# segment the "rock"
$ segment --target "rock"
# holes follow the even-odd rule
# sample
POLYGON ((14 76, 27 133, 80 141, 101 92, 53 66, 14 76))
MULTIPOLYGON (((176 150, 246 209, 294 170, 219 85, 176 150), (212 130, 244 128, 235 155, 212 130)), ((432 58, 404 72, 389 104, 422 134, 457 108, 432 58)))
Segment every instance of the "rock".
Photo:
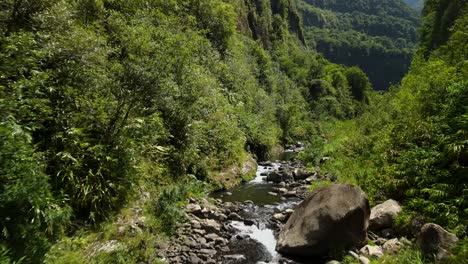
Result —
POLYGON ((451 255, 450 251, 455 245, 459 239, 454 234, 450 233, 444 229, 440 226, 432 223, 428 223, 423 226, 417 241, 418 246, 419 246, 424 254, 430 256, 434 254, 437 260, 443 260, 447 258, 451 255))
POLYGON ((228 220, 235 221, 243 221, 243 218, 239 215, 236 213, 230 213, 228 216, 228 220))
POLYGON ((205 236, 205 237, 208 242, 212 241, 216 241, 215 240, 220 238, 221 237, 216 234, 212 233, 205 236))
POLYGON ((353 251, 348 251, 348 254, 354 258, 357 259, 359 259, 359 255, 353 251))
POLYGON ((258 164, 261 166, 265 166, 269 167, 273 166, 273 163, 270 161, 266 161, 264 162, 259 162, 258 164))
POLYGON ((386 239, 382 238, 378 237, 380 238, 375 239, 374 242, 376 245, 383 246, 387 241, 386 239))
POLYGON ((208 249, 201 249, 199 252, 202 254, 209 255, 207 256, 212 256, 216 255, 217 251, 216 250, 208 249))
POLYGON ((391 239, 385 242, 382 247, 385 254, 396 255, 400 249, 401 249, 402 245, 396 237, 395 239, 391 239))
POLYGON ((263 172, 259 174, 261 175, 259 176, 268 176, 268 172, 263 172))
POLYGON ((232 196, 232 193, 230 192, 226 192, 225 195, 228 196, 232 196))
POLYGON ((412 236, 417 236, 420 232, 422 227, 426 222, 425 223, 425 218, 422 216, 417 216, 413 218, 412 219, 410 225, 410 231, 412 236))
POLYGON ((243 221, 245 225, 250 226, 255 225, 255 221, 250 219, 244 219, 244 221, 243 221))
POLYGON ((219 234, 220 233, 221 225, 216 221, 212 219, 205 219, 201 224, 203 229, 207 232, 210 233, 215 233, 219 234))
POLYGON ((303 180, 304 180, 313 175, 314 175, 314 172, 298 168, 294 170, 293 175, 293 176, 296 181, 303 180))
POLYGON ((369 228, 373 230, 380 230, 386 228, 392 227, 393 221, 397 215, 401 212, 402 208, 397 201, 391 199, 384 202, 384 203, 377 205, 371 209, 371 213, 369 223, 369 228))
POLYGON ((360 264, 370 264, 370 260, 367 258, 363 256, 359 256, 359 259, 358 257, 360 264))
POLYGON ((206 234, 205 230, 199 229, 192 229, 192 232, 196 234, 198 234, 202 236, 206 234))
POLYGON ((285 182, 281 182, 278 184, 279 186, 284 188, 286 185, 286 183, 285 182))
POLYGON ((315 176, 313 176, 306 178, 305 181, 307 184, 311 184, 313 182, 317 180, 315 176))
POLYGON ((188 246, 189 247, 196 247, 197 245, 197 244, 192 238, 188 238, 188 237, 184 239, 184 244, 188 246))
POLYGON ((285 188, 279 188, 278 191, 278 193, 283 194, 287 193, 289 191, 285 188))
POLYGON ((224 258, 225 259, 229 261, 243 262, 247 261, 246 260, 245 256, 240 254, 236 254, 238 255, 225 255, 224 258))
POLYGON ((201 213, 202 209, 200 205, 196 204, 188 204, 186 207, 186 211, 188 212, 196 215, 201 213))
POLYGON ((269 195, 273 196, 277 196, 278 194, 274 192, 268 192, 269 195))
POLYGON ((281 171, 277 172, 274 171, 268 174, 267 179, 267 181, 270 181, 275 183, 286 182, 290 182, 294 181, 293 175, 292 173, 289 169, 282 167, 279 169, 283 168, 281 171))
POLYGON ((377 259, 382 257, 383 255, 382 247, 376 246, 367 245, 360 249, 360 253, 368 257, 375 258, 377 259))
POLYGON ((326 264, 342 264, 340 262, 335 260, 332 260, 325 263, 326 264))
POLYGON ((395 230, 392 228, 386 228, 380 231, 381 236, 383 236, 385 238, 389 238, 394 237, 395 230))
POLYGON ((294 188, 296 188, 301 186, 303 185, 299 182, 294 182, 290 184, 289 187, 294 188))
POLYGON ((229 254, 234 255, 244 255, 248 262, 228 262, 231 263, 237 263, 241 264, 250 263, 257 263, 262 261, 266 262, 270 262, 272 259, 272 257, 268 250, 264 245, 257 241, 250 238, 242 240, 242 244, 237 241, 231 241, 230 246, 231 250, 229 254))
POLYGON ((285 210, 285 215, 290 215, 295 212, 294 211, 294 210, 290 208, 289 208, 285 210))
POLYGON ((301 204, 297 206, 294 212, 280 232, 276 248, 281 253, 300 257, 319 256, 324 256, 331 252, 355 246, 360 246, 367 241, 367 233, 368 221, 370 213, 369 202, 364 192, 356 186, 340 184, 329 185, 316 188, 301 204))
POLYGON ((297 196, 297 191, 288 191, 287 193, 283 194, 283 196, 288 197, 293 197, 297 196))
POLYGON ((286 217, 285 215, 281 213, 278 213, 273 215, 273 219, 277 220, 278 221, 282 222, 286 221, 286 217))
POLYGON ((189 263, 193 264, 197 264, 202 263, 204 262, 193 253, 191 253, 189 259, 189 263))

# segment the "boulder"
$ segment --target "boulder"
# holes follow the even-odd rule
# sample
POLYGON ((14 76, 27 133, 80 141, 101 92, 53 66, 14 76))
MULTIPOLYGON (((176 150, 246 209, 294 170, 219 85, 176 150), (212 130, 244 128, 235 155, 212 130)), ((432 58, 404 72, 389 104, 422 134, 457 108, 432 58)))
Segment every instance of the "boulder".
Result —
POLYGON ((278 240, 276 248, 280 253, 299 257, 324 256, 331 252, 352 247, 357 247, 363 245, 367 240, 367 231, 370 212, 369 202, 365 193, 357 186, 341 184, 329 185, 316 188, 295 210, 279 234, 278 240))
POLYGON ((221 229, 221 225, 216 221, 211 219, 206 219, 201 223, 201 227, 208 233, 215 233, 219 234, 221 229))
POLYGON ((397 238, 396 238, 386 241, 383 245, 383 249, 386 254, 392 255, 396 255, 399 251, 401 249, 402 245, 397 238))
POLYGON ((235 221, 243 221, 243 218, 239 215, 236 213, 233 212, 229 214, 228 219, 228 220, 235 221))
POLYGON ((383 255, 382 247, 376 246, 367 245, 360 249, 360 253, 365 256, 368 257, 375 258, 377 259, 382 257, 383 255))
POLYGON ((371 210, 371 212, 369 224, 369 228, 373 230, 379 230, 393 226, 393 221, 397 215, 401 212, 402 208, 397 201, 391 199, 384 202, 384 203, 374 206, 371 210))
POLYGON ((315 172, 310 171, 298 168, 294 170, 293 174, 294 178, 296 181, 308 179, 306 178, 313 176, 315 172))
POLYGON ((359 263, 362 264, 370 264, 370 260, 367 258, 363 256, 359 256, 359 263))
POLYGON ((268 174, 267 179, 267 181, 270 181, 276 183, 287 182, 291 182, 295 180, 291 171, 285 168, 281 171, 278 172, 274 171, 268 174))
POLYGON ((441 260, 445 259, 451 255, 450 251, 455 245, 459 240, 456 235, 450 233, 444 229, 440 226, 432 223, 428 223, 423 226, 417 241, 418 246, 419 246, 424 254, 431 256, 435 255, 436 259, 441 260))

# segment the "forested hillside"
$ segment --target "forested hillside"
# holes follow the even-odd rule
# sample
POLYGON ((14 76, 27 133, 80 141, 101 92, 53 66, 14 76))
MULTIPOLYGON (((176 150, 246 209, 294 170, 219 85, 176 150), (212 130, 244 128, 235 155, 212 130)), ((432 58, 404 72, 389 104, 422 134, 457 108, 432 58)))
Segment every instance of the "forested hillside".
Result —
POLYGON ((353 66, 357 65, 367 73, 376 90, 386 90, 392 84, 397 84, 408 70, 413 55, 416 49, 416 44, 418 37, 417 30, 419 26, 419 17, 416 11, 412 9, 401 0, 387 0, 383 1, 373 0, 364 0, 354 1, 340 0, 336 1, 328 0, 299 0, 298 5, 299 11, 302 15, 305 28, 306 41, 310 48, 314 48, 332 62, 353 66))
MULTIPOLYGON (((447 256, 447 263, 466 263, 468 248, 468 107, 468 8, 465 0, 426 0, 418 49, 406 75, 417 42, 418 15, 401 1, 262 0, 7 0, 0 2, 0 263, 160 263, 160 246, 167 242, 186 218, 181 208, 190 198, 206 196, 208 192, 231 187, 253 177, 255 162, 273 157, 285 145, 304 141, 306 148, 298 157, 308 168, 326 176, 311 187, 336 181, 357 184, 367 193, 372 205, 390 198, 400 201, 405 208, 395 224, 399 233, 408 230, 413 218, 438 223, 462 239, 452 255, 447 256), (387 88, 389 83, 400 83, 384 93, 374 92, 367 76, 360 68, 334 64, 325 58, 349 65, 360 65, 369 75, 378 90, 387 88)), ((398 255, 384 256, 385 263, 434 263, 433 257, 422 257, 418 250, 404 248, 398 255)))
MULTIPOLYGON (((253 155, 260 159, 268 157, 273 149, 279 145, 308 139, 315 132, 314 117, 330 116, 342 119, 356 116, 366 102, 370 86, 366 76, 357 68, 347 68, 330 63, 317 54, 306 49, 299 16, 292 1, 246 0, 176 0, 126 1, 122 0, 76 1, 54 0, 1 1, 0 8, 0 229, 1 261, 22 259, 24 263, 41 263, 51 245, 66 236, 105 227, 122 208, 127 208, 136 202, 143 207, 153 230, 145 236, 129 239, 122 257, 126 263, 139 261, 154 248, 142 247, 140 243, 154 243, 161 234, 168 233, 179 217, 174 204, 204 182, 215 188, 232 185, 249 176, 241 171, 242 165, 253 155), (150 194, 151 200, 142 199, 150 194)), ((77 241, 70 244, 58 245, 59 251, 48 255, 48 261, 61 263, 82 262, 80 251, 88 242, 77 241)))
POLYGON ((423 9, 424 5, 424 0, 405 0, 406 3, 413 8, 419 12, 423 9))
MULTIPOLYGON (((308 150, 309 154, 304 155, 305 160, 311 160, 317 156, 329 156, 334 158, 322 168, 338 176, 341 180, 357 183, 377 201, 393 198, 405 203, 405 214, 399 221, 402 229, 408 229, 412 220, 417 218, 435 222, 447 228, 464 239, 459 248, 460 256, 452 258, 448 263, 466 263, 467 256, 468 184, 468 51, 468 7, 465 0, 428 0, 423 11, 424 18, 421 33, 421 45, 413 61, 410 71, 403 79, 400 85, 392 88, 389 92, 382 95, 373 94, 370 105, 359 118, 343 122, 321 122, 322 135, 315 138, 316 146, 308 150)), ((410 262, 394 262, 397 263, 420 263, 431 262, 411 254, 415 258, 410 262)))

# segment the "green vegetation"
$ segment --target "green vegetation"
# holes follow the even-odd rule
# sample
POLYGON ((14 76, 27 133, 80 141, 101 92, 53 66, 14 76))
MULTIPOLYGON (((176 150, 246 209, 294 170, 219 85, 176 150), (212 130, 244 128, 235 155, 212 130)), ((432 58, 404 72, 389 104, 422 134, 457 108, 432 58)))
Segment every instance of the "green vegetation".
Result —
MULTIPOLYGON (((359 184, 375 202, 394 197, 405 204, 405 219, 420 214, 456 233, 463 239, 452 258, 454 262, 466 260, 468 205, 467 169, 468 159, 468 120, 467 45, 468 11, 464 0, 426 0, 420 46, 407 76, 387 93, 373 92, 368 77, 360 68, 334 64, 305 46, 306 39, 311 42, 311 27, 304 33, 299 12, 303 12, 306 24, 323 23, 315 29, 316 44, 330 42, 335 33, 339 49, 367 55, 371 68, 390 77, 384 81, 398 83, 413 53, 418 16, 400 1, 372 1, 372 12, 367 1, 307 1, 315 6, 287 0, 136 0, 132 1, 116 0, 6 0, 0 4, 0 263, 122 263, 157 262, 155 250, 184 218, 180 209, 189 197, 203 196, 208 190, 226 187, 230 172, 235 184, 250 176, 240 173, 243 164, 252 158, 267 159, 278 145, 308 140, 309 148, 299 157, 314 168, 323 156, 332 158, 319 168, 341 181, 359 184), (145 230, 127 227, 142 216, 145 230), (114 254, 98 249, 105 247, 119 248, 114 254)), ((388 257, 389 263, 417 263, 423 261, 419 253, 411 248, 394 257, 388 257)), ((381 79, 368 73, 375 84, 381 79)))
MULTIPOLYGON (((177 207, 188 197, 226 184, 220 174, 240 171, 241 165, 253 155, 260 159, 267 158, 278 145, 305 140, 317 131, 314 118, 352 118, 363 110, 371 88, 366 76, 361 70, 332 64, 305 47, 302 24, 293 1, 237 0, 144 1, 102 0, 53 1, 9 0, 0 3, 0 187, 0 242, 2 259, 32 263, 41 263, 46 252, 47 262, 60 263, 85 262, 97 256, 88 252, 104 239, 115 239, 125 254, 105 257, 105 261, 136 262, 143 260, 154 251, 154 244, 173 228, 174 221, 183 220, 177 207), (149 229, 144 236, 118 232, 111 227, 135 205, 143 209, 149 229), (195 193, 184 188, 200 181, 212 184, 198 188, 195 193), (143 198, 146 193, 156 201, 152 203, 143 198)), ((230 175, 238 182, 250 175, 230 175)))
POLYGON ((419 26, 419 15, 400 0, 355 0, 351 1, 339 0, 300 0, 298 4, 298 8, 303 17, 307 45, 321 53, 332 62, 353 66, 357 65, 367 73, 376 90, 387 90, 390 85, 399 83, 401 79, 407 72, 416 47, 418 37, 417 30, 419 26))
MULTIPOLYGON (((468 93, 467 50, 468 8, 465 1, 428 1, 424 11, 425 16, 422 31, 423 40, 409 73, 404 77, 400 86, 394 86, 385 94, 372 93, 368 105, 361 115, 351 120, 321 122, 318 135, 313 138, 313 142, 320 141, 328 143, 314 144, 304 153, 303 160, 314 166, 319 156, 328 156, 332 158, 321 169, 334 175, 341 181, 358 184, 366 191, 375 203, 390 198, 403 202, 405 206, 405 220, 418 215, 443 226, 462 238, 467 236, 468 216, 468 185, 466 177, 468 173, 468 93), (440 33, 449 35, 443 39, 440 33), (447 25, 452 25, 449 29, 443 28, 447 25)), ((409 254, 408 258, 418 257, 409 254)), ((466 249, 461 256, 466 256, 466 249)))

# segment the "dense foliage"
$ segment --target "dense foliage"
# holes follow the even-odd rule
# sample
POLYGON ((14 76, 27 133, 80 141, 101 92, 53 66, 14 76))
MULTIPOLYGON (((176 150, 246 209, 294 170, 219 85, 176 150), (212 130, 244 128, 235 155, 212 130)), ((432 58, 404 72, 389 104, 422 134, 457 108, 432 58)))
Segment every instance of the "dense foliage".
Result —
POLYGON ((299 2, 298 8, 302 15, 305 27, 307 44, 321 53, 328 59, 334 62, 352 66, 357 65, 367 73, 376 90, 386 90, 390 84, 397 84, 408 70, 418 39, 417 31, 419 24, 419 16, 402 1, 388 0, 384 1, 370 0, 351 1, 343 0, 334 1, 330 0, 304 0, 299 2))
MULTIPOLYGON (((154 195, 166 186, 185 182, 193 176, 197 181, 214 182, 225 168, 240 167, 250 153, 264 159, 276 145, 307 139, 316 129, 312 117, 350 118, 361 112, 368 98, 370 84, 362 70, 331 64, 317 54, 306 49, 299 17, 293 1, 245 0, 172 0, 131 1, 115 0, 28 0, 8 1, 0 3, 0 183, 0 235, 1 257, 38 263, 52 242, 64 234, 79 231, 83 226, 91 225, 97 228, 103 220, 110 219, 130 200, 140 199, 142 191, 150 191, 154 195)), ((172 207, 185 193, 165 191, 160 197, 161 203, 148 206, 164 224, 178 218, 172 207)), ((137 245, 143 241, 134 240, 137 245)))
MULTIPOLYGON (((339 179, 356 183, 363 187, 375 201, 393 198, 403 202, 407 216, 402 223, 414 216, 421 215, 428 221, 433 221, 447 228, 463 238, 467 236, 468 204, 468 83, 467 59, 468 55, 468 7, 466 1, 428 1, 424 11, 425 16, 422 31, 423 41, 409 72, 404 78, 400 86, 394 86, 387 94, 373 94, 370 99, 371 103, 361 116, 353 120, 322 123, 322 136, 330 143, 318 145, 304 154, 304 159, 310 161, 316 156, 324 155, 333 157, 332 161, 325 165, 323 169, 336 175, 339 179)), ((315 141, 324 140, 319 137, 315 141)), ((466 260, 466 250, 463 254, 466 260)))

